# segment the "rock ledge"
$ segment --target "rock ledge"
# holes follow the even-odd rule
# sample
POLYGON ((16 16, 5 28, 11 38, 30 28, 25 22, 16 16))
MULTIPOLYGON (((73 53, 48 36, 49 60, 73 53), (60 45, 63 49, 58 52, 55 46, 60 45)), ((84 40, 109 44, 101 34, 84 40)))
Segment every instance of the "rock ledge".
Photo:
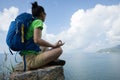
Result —
POLYGON ((61 66, 50 66, 48 67, 43 67, 45 68, 35 70, 23 72, 24 71, 14 71, 10 76, 10 80, 64 80, 64 74, 63 67, 61 66))

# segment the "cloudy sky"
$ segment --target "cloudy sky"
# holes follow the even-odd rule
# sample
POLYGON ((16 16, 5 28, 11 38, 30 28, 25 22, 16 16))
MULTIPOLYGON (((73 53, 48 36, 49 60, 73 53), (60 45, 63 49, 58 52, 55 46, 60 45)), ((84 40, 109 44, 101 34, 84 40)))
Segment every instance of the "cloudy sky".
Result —
MULTIPOLYGON (((56 41, 60 39, 64 41, 65 43, 64 48, 63 46, 64 51, 68 51, 67 52, 76 50, 77 51, 81 50, 86 51, 95 51, 100 49, 106 47, 117 45, 119 45, 120 35, 120 0, 74 0, 76 1, 70 0, 39 0, 38 3, 44 7, 47 14, 45 23, 44 25, 43 38, 49 41, 54 43, 56 41)), ((33 0, 20 0, 22 1, 14 0, 7 0, 7 3, 5 0, 1 0, 0 7, 0 51, 2 52, 7 50, 5 42, 6 33, 9 27, 10 22, 19 14, 23 12, 31 12, 31 2, 35 1, 33 0)))

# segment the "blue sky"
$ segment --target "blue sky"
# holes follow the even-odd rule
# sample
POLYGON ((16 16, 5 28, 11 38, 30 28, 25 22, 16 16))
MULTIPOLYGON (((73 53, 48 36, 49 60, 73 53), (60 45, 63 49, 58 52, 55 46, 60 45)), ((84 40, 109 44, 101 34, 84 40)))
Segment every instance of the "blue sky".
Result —
MULTIPOLYGON (((118 45, 120 44, 120 0, 73 0, 38 0, 38 4, 42 5, 44 7, 47 14, 44 28, 43 32, 43 36, 45 40, 55 43, 57 40, 61 39, 65 44, 63 47, 64 51, 68 51, 69 52, 70 50, 75 51, 75 50, 79 51, 80 49, 86 51, 94 51, 107 47, 118 45)), ((6 36, 6 33, 9 27, 10 22, 19 14, 23 12, 30 11, 31 6, 31 2, 34 2, 34 0, 7 0, 7 3, 5 0, 1 0, 0 7, 0 41, 1 39, 0 44, 6 44, 5 40, 6 36)), ((4 46, 0 46, 0 51, 6 51, 7 47, 6 45, 4 46)))
MULTIPOLYGON (((50 33, 58 34, 60 32, 64 29, 65 29, 69 28, 70 24, 70 20, 73 13, 79 9, 84 9, 84 10, 95 7, 96 4, 110 5, 119 4, 120 2, 120 0, 36 0, 36 1, 45 8, 47 15, 45 23, 47 26, 47 32, 50 33)), ((19 13, 25 12, 26 11, 31 8, 31 2, 34 2, 35 0, 6 0, 8 1, 4 0, 1 0, 0 7, 0 12, 2 12, 4 8, 10 8, 12 6, 17 7, 19 9, 19 13)))

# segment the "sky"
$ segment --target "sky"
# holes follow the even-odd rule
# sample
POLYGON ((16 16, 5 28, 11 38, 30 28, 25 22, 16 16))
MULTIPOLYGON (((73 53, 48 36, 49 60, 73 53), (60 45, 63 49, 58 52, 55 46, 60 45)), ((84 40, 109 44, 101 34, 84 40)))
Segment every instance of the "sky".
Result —
MULTIPOLYGON (((48 33, 52 33, 57 34, 62 31, 62 30, 67 28, 67 30, 70 26, 70 19, 73 13, 79 9, 85 9, 83 10, 89 9, 95 7, 96 4, 111 5, 118 4, 120 1, 120 0, 74 0, 76 1, 72 0, 51 0, 53 1, 49 0, 36 0, 39 3, 39 5, 43 6, 44 7, 47 14, 46 20, 45 23, 48 27, 48 33), (60 29, 56 31, 56 28, 58 28, 60 29)), ((0 12, 4 12, 2 11, 6 8, 8 9, 13 6, 19 9, 19 14, 23 12, 25 12, 31 9, 31 3, 35 1, 35 0, 20 0, 21 1, 15 0, 7 0, 7 3, 5 0, 1 0, 0 7, 0 12)))
MULTIPOLYGON (((63 47, 65 51, 76 50, 83 49, 81 50, 88 51, 92 51, 97 50, 106 46, 106 47, 110 46, 117 45, 119 44, 120 36, 120 27, 119 29, 120 23, 120 0, 73 0, 35 0, 37 1, 39 5, 43 6, 47 14, 44 24, 43 38, 51 42, 54 42, 58 40, 59 39, 63 40, 65 42, 65 46, 63 47)), ((3 36, 3 34, 6 35, 6 33, 9 27, 10 22, 15 19, 15 17, 19 14, 23 12, 31 12, 31 2, 34 2, 34 0, 19 0, 21 1, 15 0, 7 0, 7 3, 5 0, 1 0, 0 7, 0 37, 1 41, 0 44, 5 44, 5 36, 3 36)), ((2 45, 0 48, 3 50, 3 49, 2 45)))

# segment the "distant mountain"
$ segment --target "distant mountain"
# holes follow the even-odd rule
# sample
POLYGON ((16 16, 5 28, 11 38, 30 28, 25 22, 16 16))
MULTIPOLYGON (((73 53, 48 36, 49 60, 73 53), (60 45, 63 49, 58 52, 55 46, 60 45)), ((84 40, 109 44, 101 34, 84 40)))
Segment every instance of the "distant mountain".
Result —
POLYGON ((113 47, 102 49, 101 49, 96 52, 103 53, 120 53, 120 45, 118 45, 113 47))

